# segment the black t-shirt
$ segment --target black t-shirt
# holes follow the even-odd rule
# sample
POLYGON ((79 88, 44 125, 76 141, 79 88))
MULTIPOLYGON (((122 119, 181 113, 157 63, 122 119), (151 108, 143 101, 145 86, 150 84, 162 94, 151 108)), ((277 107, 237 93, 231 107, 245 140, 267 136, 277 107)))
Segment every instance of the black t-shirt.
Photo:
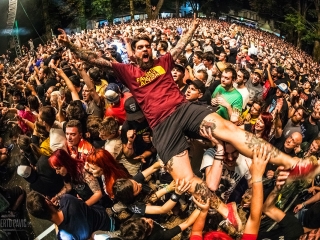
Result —
POLYGON ((284 218, 278 223, 279 227, 276 229, 272 230, 268 232, 263 232, 259 231, 257 239, 259 240, 262 239, 283 240, 288 240, 299 239, 300 235, 302 235, 304 232, 302 225, 299 222, 297 218, 290 214, 286 214, 284 218))
POLYGON ((221 81, 219 80, 214 80, 210 85, 208 88, 209 91, 211 95, 212 95, 215 90, 217 86, 221 84, 221 81))
POLYGON ((303 138, 303 142, 311 142, 317 137, 319 130, 318 126, 316 125, 311 124, 308 116, 301 124, 301 131, 303 138))
POLYGON ((147 143, 143 140, 143 136, 144 134, 148 134, 152 135, 152 131, 147 121, 145 119, 144 121, 140 123, 136 121, 125 121, 123 124, 121 131, 121 140, 124 145, 128 142, 127 136, 127 132, 130 130, 136 130, 136 137, 134 141, 133 146, 135 154, 139 155, 143 153, 147 150, 151 149, 153 145, 152 142, 148 143, 147 143))
POLYGON ((312 229, 319 228, 320 226, 320 202, 318 202, 313 205, 306 211, 304 215, 303 222, 304 227, 306 227, 312 229))
POLYGON ((59 230, 58 235, 58 239, 71 239, 78 240, 89 239, 94 231, 101 230, 108 231, 113 230, 112 223, 104 208, 100 206, 96 205, 91 206, 87 206, 86 203, 68 194, 66 194, 61 197, 60 202, 60 208, 63 213, 64 219, 62 223, 58 227, 59 230))
POLYGON ((134 203, 129 205, 128 208, 132 213, 142 215, 140 216, 144 216, 145 215, 146 205, 143 200, 144 200, 145 196, 149 194, 152 190, 149 186, 144 183, 145 178, 141 172, 138 172, 133 178, 137 183, 141 183, 142 185, 142 191, 135 197, 135 201, 134 203))
MULTIPOLYGON (((285 98, 283 98, 283 103, 280 114, 280 118, 283 126, 285 126, 287 124, 288 118, 288 104, 285 98)), ((272 95, 266 102, 266 106, 270 106, 269 111, 272 112, 275 108, 277 104, 277 99, 279 98, 275 95, 272 95)))
POLYGON ((300 97, 300 98, 304 100, 304 104, 303 104, 306 108, 310 108, 309 107, 311 103, 312 98, 311 93, 309 93, 301 92, 300 97))
POLYGON ((220 55, 220 53, 225 52, 224 49, 223 45, 219 46, 216 46, 216 44, 213 49, 214 50, 214 54, 216 55, 220 55))
POLYGON ((31 177, 25 179, 30 183, 30 188, 41 193, 46 196, 50 197, 50 198, 54 196, 61 190, 64 185, 64 182, 62 176, 57 174, 56 173, 50 166, 48 162, 48 157, 42 155, 38 160, 36 167, 37 170, 33 172, 32 176, 31 177))

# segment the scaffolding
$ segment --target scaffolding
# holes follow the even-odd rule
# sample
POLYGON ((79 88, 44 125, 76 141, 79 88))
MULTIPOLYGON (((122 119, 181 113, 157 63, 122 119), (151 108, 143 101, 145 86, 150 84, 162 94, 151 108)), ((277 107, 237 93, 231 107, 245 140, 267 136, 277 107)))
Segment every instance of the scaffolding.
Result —
POLYGON ((9 0, 8 13, 6 31, 5 29, 6 34, 11 35, 14 41, 14 45, 16 54, 17 57, 21 57, 21 51, 19 37, 18 24, 16 20, 15 22, 17 9, 18 0, 9 0))
POLYGON ((22 55, 20 44, 19 37, 18 23, 19 22, 15 21, 13 34, 12 35, 14 42, 15 49, 16 55, 17 57, 21 57, 22 55))

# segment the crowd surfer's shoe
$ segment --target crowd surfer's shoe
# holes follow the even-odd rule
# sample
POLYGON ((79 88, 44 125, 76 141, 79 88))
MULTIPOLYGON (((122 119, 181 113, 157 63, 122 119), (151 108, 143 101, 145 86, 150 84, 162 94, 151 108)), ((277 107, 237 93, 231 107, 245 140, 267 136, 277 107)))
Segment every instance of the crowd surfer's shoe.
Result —
POLYGON ((317 169, 319 165, 317 160, 316 157, 312 156, 305 159, 301 159, 292 167, 290 171, 289 178, 302 178, 312 174, 317 169))
POLYGON ((242 223, 240 218, 238 214, 237 207, 235 202, 232 202, 227 204, 228 210, 228 214, 227 218, 229 221, 237 230, 238 231, 242 230, 242 223))

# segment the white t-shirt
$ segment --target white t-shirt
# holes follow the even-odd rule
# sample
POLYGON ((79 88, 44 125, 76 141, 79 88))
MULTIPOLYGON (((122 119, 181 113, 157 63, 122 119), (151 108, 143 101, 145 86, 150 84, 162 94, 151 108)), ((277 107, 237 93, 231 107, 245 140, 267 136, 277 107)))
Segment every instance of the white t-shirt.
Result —
MULTIPOLYGON (((239 154, 239 155, 234 166, 230 167, 225 164, 223 166, 221 178, 219 186, 215 192, 222 200, 223 202, 227 202, 231 194, 243 176, 247 181, 251 179, 251 175, 249 171, 249 168, 252 162, 251 159, 239 154)), ((204 171, 208 167, 212 165, 214 160, 215 150, 212 148, 204 154, 202 162, 200 167, 200 171, 204 171)))
POLYGON ((240 154, 237 160, 236 159, 236 164, 232 167, 230 167, 225 164, 224 164, 222 172, 222 174, 220 182, 219 187, 216 191, 216 194, 221 197, 222 201, 227 202, 227 201, 239 182, 244 176, 247 181, 251 179, 251 175, 249 171, 249 168, 252 162, 252 160, 240 154))
POLYGON ((67 147, 67 142, 64 131, 63 131, 62 127, 64 122, 61 123, 57 121, 55 121, 52 127, 49 132, 50 144, 50 148, 53 152, 58 149, 62 149, 68 152, 67 147))
MULTIPOLYGON (((243 88, 239 88, 236 86, 235 87, 242 96, 243 102, 242 109, 246 109, 245 108, 249 100, 250 93, 249 92, 247 88, 248 87, 243 88)), ((236 85, 238 84, 234 84, 236 85)))

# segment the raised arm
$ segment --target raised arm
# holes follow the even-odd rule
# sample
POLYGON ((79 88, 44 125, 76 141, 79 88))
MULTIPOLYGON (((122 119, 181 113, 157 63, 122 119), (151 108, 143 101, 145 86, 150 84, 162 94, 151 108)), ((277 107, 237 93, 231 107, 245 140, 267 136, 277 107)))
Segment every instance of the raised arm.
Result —
POLYGON ((58 68, 55 69, 57 73, 65 82, 67 86, 70 91, 72 96, 72 100, 74 101, 76 100, 80 100, 79 94, 78 93, 71 81, 66 75, 63 71, 62 69, 58 68))
POLYGON ((95 87, 89 76, 83 68, 82 63, 80 62, 75 64, 77 65, 76 66, 80 74, 80 75, 87 86, 90 92, 90 95, 94 101, 98 106, 100 106, 100 102, 101 100, 99 95, 96 91, 95 87))
POLYGON ((285 213, 274 205, 276 201, 280 191, 288 177, 289 173, 289 171, 283 171, 284 167, 281 166, 277 169, 280 170, 277 177, 276 184, 274 188, 268 196, 264 203, 263 207, 263 211, 266 215, 272 219, 277 222, 279 222, 285 217, 285 213))
POLYGON ((145 213, 148 214, 162 214, 166 213, 172 209, 176 204, 179 200, 182 194, 188 190, 189 190, 190 186, 191 186, 189 181, 184 180, 186 179, 179 180, 180 179, 176 180, 176 186, 174 194, 173 192, 170 199, 162 206, 157 206, 147 205, 146 208, 145 213))
POLYGON ((175 61, 180 54, 184 49, 185 47, 192 38, 193 35, 195 31, 199 25, 200 20, 196 18, 196 15, 194 15, 194 19, 190 28, 188 32, 182 36, 175 47, 170 50, 170 52, 174 60, 175 61))
POLYGON ((250 209, 250 214, 247 222, 245 226, 244 233, 249 234, 258 234, 261 218, 262 209, 263 205, 263 190, 262 177, 265 170, 266 165, 268 162, 271 156, 270 152, 267 151, 267 145, 261 145, 263 146, 254 148, 252 163, 250 167, 250 171, 252 176, 252 197, 250 209))
POLYGON ((70 49, 76 56, 82 60, 86 61, 94 65, 99 67, 110 68, 112 67, 111 62, 101 57, 99 57, 92 51, 86 51, 83 49, 79 48, 70 42, 64 30, 59 28, 58 30, 59 30, 61 34, 58 37, 59 42, 66 47, 70 49))

